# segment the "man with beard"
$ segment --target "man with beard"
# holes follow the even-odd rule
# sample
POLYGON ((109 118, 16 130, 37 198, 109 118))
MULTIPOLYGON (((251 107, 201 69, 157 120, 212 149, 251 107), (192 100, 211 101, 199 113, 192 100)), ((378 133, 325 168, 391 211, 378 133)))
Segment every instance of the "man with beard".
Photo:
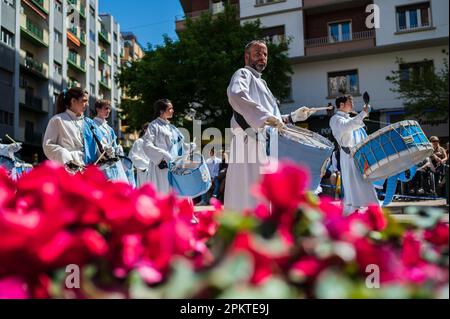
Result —
POLYGON ((235 71, 227 90, 229 102, 233 109, 233 116, 231 120, 231 126, 232 136, 230 152, 230 159, 226 177, 224 205, 226 209, 240 211, 253 208, 256 202, 251 193, 251 187, 259 181, 268 160, 266 153, 266 131, 269 126, 281 130, 285 129, 285 124, 306 120, 314 111, 306 107, 302 107, 287 115, 281 115, 277 101, 269 89, 265 80, 261 76, 268 63, 268 50, 265 42, 261 40, 254 40, 245 46, 245 67, 235 71))

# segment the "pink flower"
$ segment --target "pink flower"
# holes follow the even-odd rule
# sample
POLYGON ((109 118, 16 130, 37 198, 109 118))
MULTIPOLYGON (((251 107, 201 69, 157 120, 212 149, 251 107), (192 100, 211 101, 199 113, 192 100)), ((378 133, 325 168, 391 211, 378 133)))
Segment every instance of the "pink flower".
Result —
POLYGON ((404 265, 408 267, 414 266, 418 264, 421 260, 421 242, 417 239, 412 231, 407 231, 403 237, 403 245, 401 253, 401 258, 404 265))
POLYGON ((295 279, 299 281, 308 280, 314 280, 317 275, 318 275, 325 265, 324 263, 317 258, 313 256, 304 256, 292 265, 290 272, 291 276, 295 279))
POLYGON ((364 219, 371 230, 377 231, 381 231, 385 229, 387 225, 387 220, 384 214, 382 208, 376 205, 370 205, 363 214, 364 219))
POLYGON ((17 277, 5 277, 0 279, 0 299, 28 299, 30 296, 27 283, 23 278, 17 277))
POLYGON ((449 242, 449 226, 448 224, 443 222, 439 222, 434 228, 430 230, 426 230, 424 233, 424 239, 433 244, 439 247, 447 246, 448 248, 449 242))

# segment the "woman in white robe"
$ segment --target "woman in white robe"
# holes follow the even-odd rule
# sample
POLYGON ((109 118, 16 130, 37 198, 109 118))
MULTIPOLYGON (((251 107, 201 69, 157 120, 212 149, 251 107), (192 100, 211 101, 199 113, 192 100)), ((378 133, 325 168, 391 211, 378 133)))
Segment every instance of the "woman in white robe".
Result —
POLYGON ((365 105, 363 111, 353 118, 350 117, 349 113, 353 108, 353 100, 351 96, 344 96, 336 99, 336 107, 340 109, 330 120, 330 125, 333 135, 341 148, 340 153, 341 178, 344 191, 344 212, 348 214, 360 208, 366 207, 370 204, 379 204, 378 199, 373 184, 365 179, 357 168, 353 159, 349 153, 350 149, 367 137, 364 127, 363 119, 368 116, 369 106, 365 105))
POLYGON ((57 114, 52 117, 49 122, 46 129, 43 140, 43 150, 46 157, 50 160, 66 166, 69 171, 75 172, 81 170, 87 165, 95 163, 99 155, 97 146, 94 139, 94 135, 98 136, 98 133, 91 119, 85 117, 84 113, 88 104, 88 93, 79 87, 75 87, 68 90, 66 89, 58 96, 56 104, 57 114))
POLYGON ((148 126, 148 124, 144 125, 139 138, 133 143, 132 147, 129 152, 129 157, 133 163, 134 167, 136 168, 136 172, 137 186, 139 188, 143 185, 148 182, 149 179, 148 172, 150 161, 148 157, 143 150, 143 142, 144 144, 143 136, 147 130, 148 126))
POLYGON ((151 121, 143 138, 142 148, 145 154, 149 158, 148 175, 148 181, 154 185, 158 192, 165 194, 170 191, 170 187, 168 179, 168 164, 177 156, 182 155, 183 141, 183 137, 177 128, 170 123, 169 119, 172 118, 174 111, 173 106, 169 100, 163 99, 156 102, 154 106, 156 119, 151 121))
POLYGON ((117 143, 117 138, 113 128, 109 126, 107 120, 111 112, 111 106, 109 100, 96 100, 95 107, 96 117, 94 118, 94 122, 98 129, 101 134, 101 144, 105 147, 113 149, 107 156, 111 159, 116 159, 116 162, 111 162, 104 167, 100 166, 105 175, 109 180, 114 181, 119 181, 129 183, 128 179, 122 164, 118 157, 123 152, 117 143))

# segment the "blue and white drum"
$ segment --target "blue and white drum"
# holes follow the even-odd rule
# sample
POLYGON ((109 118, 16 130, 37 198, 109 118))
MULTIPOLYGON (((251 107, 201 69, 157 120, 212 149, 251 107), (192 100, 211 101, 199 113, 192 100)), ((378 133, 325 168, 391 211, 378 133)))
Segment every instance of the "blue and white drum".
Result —
POLYGON ((324 174, 331 155, 334 149, 334 144, 324 137, 309 130, 292 125, 288 125, 286 130, 278 134, 278 159, 281 160, 286 159, 307 167, 309 170, 311 178, 309 188, 311 191, 316 191, 320 184, 321 179, 324 174))
POLYGON ((357 167, 365 179, 372 181, 381 180, 400 173, 412 167, 430 156, 433 152, 432 146, 417 121, 406 120, 385 127, 372 134, 367 138, 353 148, 351 153, 357 167))

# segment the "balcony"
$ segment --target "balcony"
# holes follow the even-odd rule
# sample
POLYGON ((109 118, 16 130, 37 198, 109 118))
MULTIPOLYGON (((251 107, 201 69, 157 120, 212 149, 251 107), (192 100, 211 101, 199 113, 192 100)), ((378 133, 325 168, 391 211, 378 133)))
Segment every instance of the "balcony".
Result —
POLYGON ((72 42, 78 46, 81 44, 86 45, 86 33, 80 28, 74 26, 68 29, 68 37, 72 42))
POLYGON ((68 88, 77 87, 81 87, 81 86, 80 82, 73 78, 69 78, 68 81, 68 88))
MULTIPOLYGON (((177 32, 183 31, 185 29, 185 25, 186 19, 187 18, 195 19, 199 17, 203 14, 207 14, 210 13, 213 15, 223 12, 225 8, 222 1, 217 3, 212 3, 209 9, 190 12, 187 12, 183 18, 180 18, 180 16, 175 17, 175 21, 176 31, 177 32)), ((239 4, 230 4, 239 12, 239 4)), ((239 13, 238 14, 239 17, 239 13)))
POLYGON ((100 70, 98 73, 99 80, 99 84, 104 88, 108 90, 111 90, 111 82, 110 78, 105 76, 100 70))
POLYGON ((48 30, 44 29, 40 27, 28 18, 25 14, 20 14, 20 26, 22 34, 30 41, 39 46, 44 47, 48 47, 49 40, 48 35, 48 30))
MULTIPOLYGON (((39 11, 39 14, 42 15, 42 13, 48 16, 49 12, 49 0, 27 0, 22 2, 28 4, 31 8, 40 10, 39 11)), ((45 16, 42 17, 45 18, 45 16)))
POLYGON ((375 47, 375 30, 368 30, 364 31, 352 33, 352 36, 350 40, 342 41, 338 41, 334 42, 329 36, 325 37, 316 38, 310 39, 305 39, 305 56, 313 56, 324 55, 347 52, 375 47))
POLYGON ((86 64, 85 59, 80 56, 80 55, 73 51, 69 51, 68 60, 69 67, 71 67, 75 69, 77 71, 85 73, 86 71, 86 64))
POLYGON ((108 55, 105 50, 100 49, 99 54, 99 59, 105 63, 109 65, 110 65, 110 60, 108 55))
POLYGON ((48 114, 48 109, 49 107, 48 100, 44 98, 40 97, 34 96, 32 91, 28 91, 24 88, 20 88, 19 93, 19 103, 21 107, 27 110, 39 113, 45 115, 43 114, 48 114))
POLYGON ((104 24, 101 24, 99 30, 99 40, 103 40, 101 41, 108 43, 106 44, 110 44, 110 35, 109 33, 103 25, 104 24))
POLYGON ((355 3, 362 2, 359 0, 303 0, 303 7, 305 10, 314 8, 323 7, 335 6, 339 6, 353 2, 355 3))
POLYGON ((81 18, 86 19, 86 7, 82 4, 80 0, 68 0, 69 4, 71 4, 78 12, 81 18))
POLYGON ((48 65, 45 63, 40 62, 34 58, 26 56, 26 52, 22 50, 20 50, 20 64, 24 70, 26 70, 31 74, 43 80, 47 80, 48 78, 48 65))

